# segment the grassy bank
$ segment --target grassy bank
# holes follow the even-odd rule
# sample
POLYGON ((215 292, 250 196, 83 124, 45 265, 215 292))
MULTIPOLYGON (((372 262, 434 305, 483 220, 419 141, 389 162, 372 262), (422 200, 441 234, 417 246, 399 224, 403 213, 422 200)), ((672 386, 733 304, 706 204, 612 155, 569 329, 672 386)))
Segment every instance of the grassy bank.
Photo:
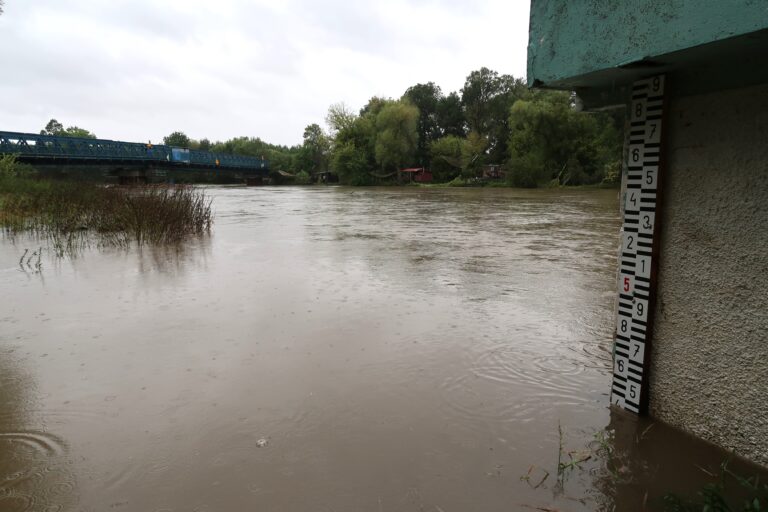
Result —
POLYGON ((427 188, 451 188, 455 187, 500 188, 513 188, 532 189, 536 188, 543 189, 565 189, 569 190, 574 189, 620 189, 620 183, 615 183, 601 182, 592 184, 580 185, 565 185, 554 182, 540 185, 536 187, 522 187, 503 180, 498 181, 466 180, 461 178, 457 178, 449 182, 441 183, 410 183, 406 186, 411 186, 427 188))
POLYGON ((19 171, 20 167, 12 167, 10 172, 7 165, 4 173, 0 174, 0 227, 9 235, 28 233, 52 241, 58 250, 71 249, 74 245, 94 241, 101 244, 120 245, 131 243, 162 243, 177 242, 187 237, 205 234, 210 230, 212 219, 210 200, 202 191, 186 186, 106 187, 91 183, 38 180, 19 171))

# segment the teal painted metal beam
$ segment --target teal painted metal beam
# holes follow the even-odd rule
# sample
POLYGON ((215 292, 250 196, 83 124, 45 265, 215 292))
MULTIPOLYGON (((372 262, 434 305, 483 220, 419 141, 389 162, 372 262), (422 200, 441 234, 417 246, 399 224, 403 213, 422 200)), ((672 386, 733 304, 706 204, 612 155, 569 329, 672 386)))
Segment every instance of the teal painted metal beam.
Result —
POLYGON ((645 75, 704 66, 715 58, 725 62, 741 56, 738 52, 746 51, 745 65, 731 71, 749 72, 753 57, 764 51, 765 35, 761 35, 768 27, 768 1, 762 0, 532 0, 528 54, 528 81, 531 86, 571 89, 586 88, 616 89, 645 75), (755 48, 753 36, 758 39, 759 48, 755 48))

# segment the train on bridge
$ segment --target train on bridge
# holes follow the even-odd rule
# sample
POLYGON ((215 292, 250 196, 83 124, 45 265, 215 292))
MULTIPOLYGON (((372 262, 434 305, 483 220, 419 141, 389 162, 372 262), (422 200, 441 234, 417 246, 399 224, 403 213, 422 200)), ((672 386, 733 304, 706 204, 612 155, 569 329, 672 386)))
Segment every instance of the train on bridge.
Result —
POLYGON ((71 137, 0 131, 0 154, 14 154, 20 161, 33 164, 50 164, 69 165, 92 164, 112 165, 132 169, 185 169, 234 171, 248 179, 266 177, 269 173, 269 162, 262 158, 174 147, 166 145, 71 137))

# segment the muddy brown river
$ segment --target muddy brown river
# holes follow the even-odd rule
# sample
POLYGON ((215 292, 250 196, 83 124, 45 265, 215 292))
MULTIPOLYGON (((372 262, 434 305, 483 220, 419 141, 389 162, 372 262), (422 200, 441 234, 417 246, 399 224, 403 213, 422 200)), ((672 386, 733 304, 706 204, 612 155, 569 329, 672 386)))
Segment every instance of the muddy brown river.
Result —
POLYGON ((37 250, 38 242, 23 238, 0 241, 0 511, 364 511, 661 510, 660 499, 668 491, 694 492, 724 456, 662 425, 610 412, 608 402, 619 211, 616 191, 526 191, 502 189, 273 188, 211 187, 216 220, 211 236, 175 247, 93 248, 60 260, 44 250, 41 271, 18 265, 24 249, 37 250))

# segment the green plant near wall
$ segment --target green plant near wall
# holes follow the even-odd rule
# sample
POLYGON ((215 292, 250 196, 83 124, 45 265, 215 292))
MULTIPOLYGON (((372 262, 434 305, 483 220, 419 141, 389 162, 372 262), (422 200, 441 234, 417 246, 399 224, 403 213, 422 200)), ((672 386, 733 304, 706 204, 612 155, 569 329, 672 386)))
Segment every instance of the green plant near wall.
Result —
POLYGON ((691 500, 684 499, 676 495, 670 494, 664 497, 667 512, 768 512, 768 484, 760 482, 758 477, 745 478, 731 471, 728 467, 728 460, 722 463, 718 482, 706 485, 698 494, 698 498, 691 500), (741 505, 733 504, 729 496, 732 492, 728 484, 735 483, 748 497, 744 499, 741 505))

